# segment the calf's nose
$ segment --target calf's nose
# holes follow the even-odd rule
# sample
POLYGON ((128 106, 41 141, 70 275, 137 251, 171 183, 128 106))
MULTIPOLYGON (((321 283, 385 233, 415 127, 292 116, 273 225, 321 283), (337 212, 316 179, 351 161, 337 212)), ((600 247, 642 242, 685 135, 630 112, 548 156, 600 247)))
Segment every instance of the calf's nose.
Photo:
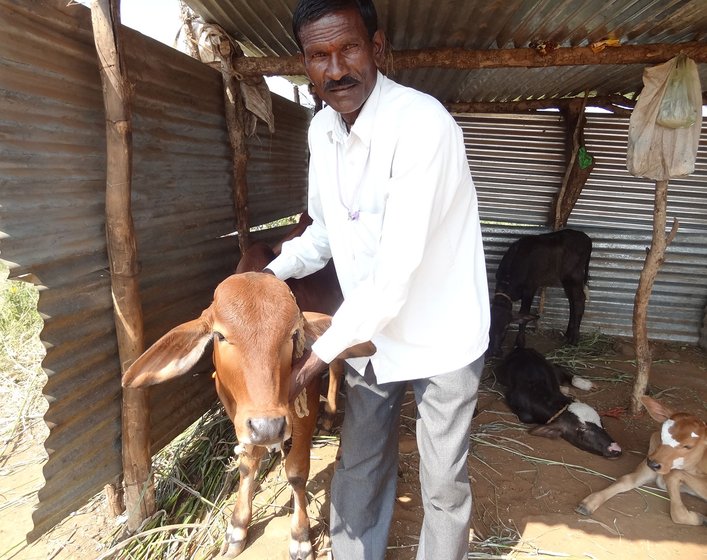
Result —
POLYGON ((246 420, 246 425, 250 433, 250 440, 253 445, 266 445, 275 444, 282 441, 285 432, 286 420, 284 416, 278 417, 252 417, 246 420))
POLYGON ((652 470, 657 472, 661 467, 661 464, 649 458, 647 458, 646 463, 647 461, 647 466, 652 470))

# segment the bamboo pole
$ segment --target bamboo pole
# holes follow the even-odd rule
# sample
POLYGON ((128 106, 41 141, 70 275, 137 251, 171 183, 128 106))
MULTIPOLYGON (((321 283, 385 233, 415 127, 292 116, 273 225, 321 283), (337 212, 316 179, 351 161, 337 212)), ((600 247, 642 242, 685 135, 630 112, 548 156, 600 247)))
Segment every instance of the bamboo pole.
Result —
POLYGON ((638 414, 642 405, 640 399, 646 392, 652 361, 647 328, 648 305, 654 282, 660 267, 664 261, 666 249, 672 241, 677 233, 679 223, 675 219, 668 235, 665 234, 667 207, 668 181, 656 181, 652 242, 645 259, 634 301, 633 320, 633 327, 637 372, 631 397, 630 412, 634 415, 638 414))
MULTIPOLYGON (((138 282, 137 248, 131 210, 132 145, 131 104, 131 87, 127 79, 120 34, 120 0, 93 0, 91 6, 92 23, 103 89, 106 120, 106 234, 114 312, 121 373, 140 355, 144 348, 142 308, 138 282)), ((145 518, 153 513, 155 508, 154 491, 150 478, 149 403, 147 389, 124 389, 122 401, 122 435, 123 473, 129 530, 135 530, 145 518)))

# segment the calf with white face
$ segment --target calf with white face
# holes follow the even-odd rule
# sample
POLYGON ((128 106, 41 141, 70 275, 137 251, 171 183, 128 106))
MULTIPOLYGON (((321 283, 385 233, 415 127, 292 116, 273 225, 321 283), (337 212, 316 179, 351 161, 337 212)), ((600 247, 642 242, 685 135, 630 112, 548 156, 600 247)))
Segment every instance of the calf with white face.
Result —
POLYGON ((591 383, 550 362, 536 350, 525 348, 515 348, 501 363, 497 370, 497 380, 506 387, 505 396, 509 406, 523 423, 539 424, 528 432, 534 435, 551 438, 562 438, 580 449, 609 458, 618 457, 622 452, 621 448, 604 429, 598 413, 588 405, 574 400, 563 392, 560 385, 569 383, 578 388, 587 390, 593 387, 591 383))
POLYGON ((688 492, 707 501, 707 426, 704 421, 691 414, 674 412, 654 399, 644 396, 641 400, 654 420, 661 423, 661 429, 651 435, 647 459, 639 464, 635 471, 621 477, 606 489, 590 494, 577 506, 576 511, 584 515, 590 515, 607 500, 620 493, 652 483, 667 491, 670 499, 670 514, 673 522, 680 524, 695 525, 707 525, 707 516, 697 512, 688 510, 681 499, 681 492, 688 492))

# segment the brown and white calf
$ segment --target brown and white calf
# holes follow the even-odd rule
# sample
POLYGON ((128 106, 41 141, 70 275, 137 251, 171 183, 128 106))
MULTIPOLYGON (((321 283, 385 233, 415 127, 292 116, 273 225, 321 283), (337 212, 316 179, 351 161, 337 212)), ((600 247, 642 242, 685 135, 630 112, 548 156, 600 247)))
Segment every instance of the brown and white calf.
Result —
POLYGON ((667 491, 670 499, 670 514, 674 523, 690 525, 707 525, 707 517, 700 513, 688 510, 682 500, 681 491, 689 492, 707 501, 707 427, 704 421, 691 414, 683 413, 675 413, 655 399, 645 396, 641 400, 654 420, 662 424, 661 429, 651 435, 647 457, 634 471, 621 477, 606 489, 590 494, 576 508, 577 512, 586 515, 590 515, 605 502, 617 494, 651 483, 667 491))
MULTIPOLYGON (((306 512, 305 487, 309 473, 311 437, 316 423, 321 380, 318 376, 290 403, 291 375, 293 365, 331 323, 328 315, 302 313, 287 285, 270 274, 249 272, 230 276, 217 286, 212 304, 196 319, 177 326, 161 338, 136 360, 124 373, 123 387, 146 387, 187 373, 198 360, 209 344, 213 342, 214 379, 217 393, 235 428, 240 450, 240 488, 224 543, 223 553, 227 557, 236 557, 245 548, 247 531, 251 518, 255 479, 261 459, 267 448, 279 446, 291 437, 292 445, 285 461, 285 471, 293 493, 293 506, 289 552, 291 560, 310 560, 314 558, 309 537, 309 522, 306 512)), ((346 351, 340 358, 370 355, 376 350, 370 342, 346 351)))

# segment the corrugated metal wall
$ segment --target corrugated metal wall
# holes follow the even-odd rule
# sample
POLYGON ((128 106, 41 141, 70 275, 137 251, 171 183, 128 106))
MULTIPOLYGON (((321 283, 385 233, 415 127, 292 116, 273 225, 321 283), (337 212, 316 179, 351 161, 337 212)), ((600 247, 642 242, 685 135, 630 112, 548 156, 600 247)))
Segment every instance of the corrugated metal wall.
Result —
MULTIPOLYGON (((0 0, 0 215, 0 247, 13 277, 28 274, 41 286, 39 309, 46 321, 41 336, 48 350, 43 364, 49 377, 44 392, 50 406, 44 418, 52 430, 45 444, 49 455, 32 537, 40 535, 86 501, 121 471, 120 444, 120 380, 104 232, 105 166, 105 130, 102 95, 88 9, 64 1, 0 0)), ((230 149, 224 121, 220 73, 131 30, 126 30, 127 69, 134 88, 133 129, 134 152, 133 211, 138 242, 146 340, 148 345, 174 325, 197 315, 210 301, 214 286, 234 269, 238 257, 236 237, 223 237, 235 230, 230 149)), ((251 215, 255 224, 298 212, 306 206, 306 129, 310 112, 278 97, 274 101, 277 133, 274 137, 263 126, 249 143, 253 164, 249 170, 251 215)), ((209 375, 181 379, 152 393, 152 431, 155 450, 166 443, 212 403, 215 397, 209 375)))
MULTIPOLYGON (((652 234, 654 182, 633 177, 626 170, 628 119, 602 114, 589 114, 584 140, 596 164, 567 225, 587 232, 594 241, 590 268, 590 297, 583 322, 582 332, 600 331, 609 335, 632 336, 633 302, 640 274, 652 234)), ((491 292, 495 284, 495 272, 501 257, 510 243, 519 236, 550 231, 546 226, 553 196, 561 185, 564 168, 564 138, 561 120, 556 112, 533 116, 469 115, 455 116, 464 130, 469 161, 478 193, 491 292)), ((653 289, 649 310, 649 335, 654 339, 698 344, 707 295, 707 134, 703 129, 695 173, 669 182, 668 221, 677 218, 680 223, 679 232, 669 248, 653 289)), ((568 316, 568 305, 561 288, 549 288, 541 325, 565 330, 568 316)))

